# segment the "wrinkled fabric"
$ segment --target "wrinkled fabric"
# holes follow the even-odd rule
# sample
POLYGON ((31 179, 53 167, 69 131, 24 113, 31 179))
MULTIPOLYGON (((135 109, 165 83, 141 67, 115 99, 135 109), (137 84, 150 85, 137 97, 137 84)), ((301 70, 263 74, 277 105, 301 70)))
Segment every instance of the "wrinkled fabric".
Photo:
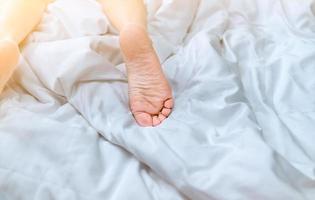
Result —
POLYGON ((0 200, 44 200, 49 199, 64 200, 92 199, 123 200, 127 199, 196 200, 250 200, 254 199, 273 200, 285 199, 310 200, 315 199, 315 46, 315 1, 299 0, 147 0, 149 30, 154 44, 174 92, 175 106, 173 113, 163 124, 155 128, 141 128, 135 122, 128 108, 127 82, 125 68, 119 48, 117 32, 107 20, 100 5, 95 0, 57 0, 49 6, 41 23, 23 44, 22 57, 18 68, 1 97, 0 114, 0 200))

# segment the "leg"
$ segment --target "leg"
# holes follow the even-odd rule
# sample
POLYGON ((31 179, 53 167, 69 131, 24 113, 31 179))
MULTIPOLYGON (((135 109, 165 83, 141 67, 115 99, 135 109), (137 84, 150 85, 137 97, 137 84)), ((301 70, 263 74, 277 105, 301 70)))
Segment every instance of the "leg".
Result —
POLYGON ((120 32, 120 43, 127 69, 129 86, 129 100, 130 108, 137 122, 141 126, 157 126, 169 116, 172 110, 174 103, 170 86, 162 70, 160 62, 153 47, 146 29, 146 11, 143 0, 100 0, 108 17, 113 24, 120 32))
POLYGON ((6 83, 9 79, 13 72, 18 61, 19 51, 18 44, 30 33, 34 26, 38 23, 45 8, 49 0, 12 0, 8 1, 1 1, 0 22, 0 93, 2 90, 6 83))

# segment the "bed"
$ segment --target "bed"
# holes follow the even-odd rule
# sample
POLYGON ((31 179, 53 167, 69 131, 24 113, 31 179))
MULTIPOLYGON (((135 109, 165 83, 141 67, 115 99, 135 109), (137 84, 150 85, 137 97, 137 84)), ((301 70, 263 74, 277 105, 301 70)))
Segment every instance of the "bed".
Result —
POLYGON ((147 0, 149 30, 155 47, 174 91, 176 105, 172 114, 163 124, 155 128, 142 128, 137 126, 128 108, 126 72, 119 46, 117 33, 103 13, 100 5, 94 0, 56 0, 47 9, 42 21, 21 46, 22 54, 18 68, 1 96, 0 109, 0 200, 9 200, 168 200, 315 200, 315 1, 309 0, 147 0))

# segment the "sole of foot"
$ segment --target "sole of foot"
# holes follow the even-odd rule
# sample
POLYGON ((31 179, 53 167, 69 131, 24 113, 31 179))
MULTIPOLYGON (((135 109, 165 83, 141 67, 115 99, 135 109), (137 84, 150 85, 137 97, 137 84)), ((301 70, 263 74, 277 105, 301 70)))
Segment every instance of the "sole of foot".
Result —
POLYGON ((164 74, 158 57, 152 45, 152 43, 144 27, 132 24, 125 27, 120 33, 120 42, 121 48, 127 68, 129 89, 129 103, 131 111, 137 123, 142 127, 159 126, 165 119, 169 117, 172 111, 174 104, 171 87, 164 74))

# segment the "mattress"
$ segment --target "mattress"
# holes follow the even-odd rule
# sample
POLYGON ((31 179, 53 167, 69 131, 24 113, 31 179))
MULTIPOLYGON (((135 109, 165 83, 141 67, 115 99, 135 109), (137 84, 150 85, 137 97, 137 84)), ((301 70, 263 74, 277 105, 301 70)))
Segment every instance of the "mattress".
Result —
POLYGON ((124 200, 128 199, 149 200, 307 200, 315 200, 315 1, 309 0, 146 0, 149 31, 155 48, 163 65, 163 69, 174 90, 175 107, 171 116, 160 126, 153 128, 141 128, 136 124, 128 107, 127 81, 125 67, 119 47, 117 32, 106 18, 100 5, 94 0, 57 0, 49 5, 42 21, 21 46, 22 54, 18 68, 1 96, 0 109, 0 200, 124 200))

